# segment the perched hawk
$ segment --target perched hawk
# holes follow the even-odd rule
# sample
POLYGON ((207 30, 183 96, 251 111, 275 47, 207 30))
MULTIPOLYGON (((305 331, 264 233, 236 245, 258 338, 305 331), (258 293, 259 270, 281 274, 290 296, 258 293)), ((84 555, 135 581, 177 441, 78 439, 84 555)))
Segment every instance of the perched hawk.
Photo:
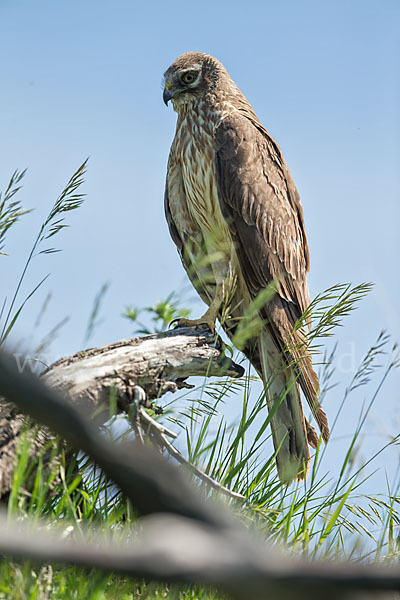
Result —
POLYGON ((206 53, 188 52, 177 58, 165 73, 164 103, 171 101, 178 115, 176 132, 169 155, 165 195, 165 211, 170 231, 190 280, 209 308, 203 317, 194 321, 182 320, 182 324, 191 325, 207 324, 213 331, 217 317, 231 340, 241 326, 245 341, 242 349, 263 380, 269 409, 278 471, 281 480, 286 482, 306 477, 309 459, 309 445, 315 448, 319 438, 304 417, 300 396, 301 387, 326 442, 329 435, 327 419, 318 402, 319 384, 307 346, 304 330, 293 331, 296 323, 310 303, 306 277, 309 266, 309 253, 299 195, 279 147, 261 124, 249 103, 219 61, 206 53), (275 285, 275 292, 269 300, 257 307, 261 325, 247 336, 245 324, 249 321, 249 307, 254 307, 256 297, 271 284, 275 285))

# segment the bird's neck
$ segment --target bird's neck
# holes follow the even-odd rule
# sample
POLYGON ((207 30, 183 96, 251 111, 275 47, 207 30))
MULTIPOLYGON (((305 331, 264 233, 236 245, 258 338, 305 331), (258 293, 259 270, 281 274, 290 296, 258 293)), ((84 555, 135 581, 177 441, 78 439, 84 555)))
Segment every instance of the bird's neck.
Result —
POLYGON ((207 129, 211 133, 223 118, 238 110, 236 106, 231 102, 229 98, 215 92, 201 97, 192 99, 189 101, 175 100, 174 108, 178 115, 177 127, 190 125, 192 121, 201 125, 202 130, 207 129))

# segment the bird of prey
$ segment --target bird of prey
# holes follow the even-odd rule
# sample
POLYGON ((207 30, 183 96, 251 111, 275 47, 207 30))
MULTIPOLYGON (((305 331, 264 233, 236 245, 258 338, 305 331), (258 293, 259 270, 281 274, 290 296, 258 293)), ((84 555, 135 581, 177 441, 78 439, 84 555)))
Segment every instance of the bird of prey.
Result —
POLYGON ((299 195, 279 147, 260 122, 250 104, 220 62, 209 54, 189 52, 177 58, 165 72, 163 98, 166 105, 171 100, 177 115, 177 125, 168 160, 165 194, 165 211, 169 229, 189 278, 208 307, 206 313, 198 320, 183 319, 179 324, 191 326, 206 324, 214 331, 217 317, 231 340, 242 325, 245 341, 242 349, 264 382, 279 477, 285 483, 306 477, 310 455, 309 446, 316 448, 318 436, 304 416, 300 395, 301 387, 325 442, 329 436, 327 419, 318 401, 319 385, 310 354, 304 328, 294 327, 310 303, 306 275, 309 269, 309 253, 299 195), (246 336, 246 317, 255 305, 262 325, 246 336), (275 291, 267 302, 256 305, 256 299, 273 285, 275 291))

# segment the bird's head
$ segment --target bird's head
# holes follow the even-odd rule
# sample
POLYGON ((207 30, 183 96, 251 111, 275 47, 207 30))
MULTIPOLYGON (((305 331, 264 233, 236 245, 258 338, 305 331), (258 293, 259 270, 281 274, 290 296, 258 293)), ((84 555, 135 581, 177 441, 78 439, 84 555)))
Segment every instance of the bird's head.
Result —
POLYGON ((178 57, 170 66, 164 74, 164 84, 163 99, 166 105, 171 99, 175 110, 184 104, 190 104, 215 88, 222 74, 227 74, 221 63, 210 55, 197 52, 188 52, 178 57))

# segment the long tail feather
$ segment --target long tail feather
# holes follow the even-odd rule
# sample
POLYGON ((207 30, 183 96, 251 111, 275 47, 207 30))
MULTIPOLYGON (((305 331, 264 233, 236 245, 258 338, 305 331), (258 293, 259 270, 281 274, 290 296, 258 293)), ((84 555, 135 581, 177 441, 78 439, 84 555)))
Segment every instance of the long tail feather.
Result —
MULTIPOLYGON (((307 346, 305 342, 298 341, 298 349, 292 351, 295 363, 295 369, 298 373, 298 380, 309 406, 321 432, 324 442, 328 441, 330 433, 326 415, 322 408, 318 399, 320 391, 318 378, 313 368, 311 355, 308 350, 307 346)), ((302 340, 301 332, 297 332, 297 337, 302 340)))
POLYGON ((283 482, 287 483, 295 479, 303 479, 307 476, 309 461, 308 432, 302 408, 298 385, 292 370, 288 368, 282 356, 268 331, 264 330, 260 335, 258 340, 261 368, 269 410, 271 415, 271 426, 274 445, 276 452, 276 459, 279 477, 283 482))

